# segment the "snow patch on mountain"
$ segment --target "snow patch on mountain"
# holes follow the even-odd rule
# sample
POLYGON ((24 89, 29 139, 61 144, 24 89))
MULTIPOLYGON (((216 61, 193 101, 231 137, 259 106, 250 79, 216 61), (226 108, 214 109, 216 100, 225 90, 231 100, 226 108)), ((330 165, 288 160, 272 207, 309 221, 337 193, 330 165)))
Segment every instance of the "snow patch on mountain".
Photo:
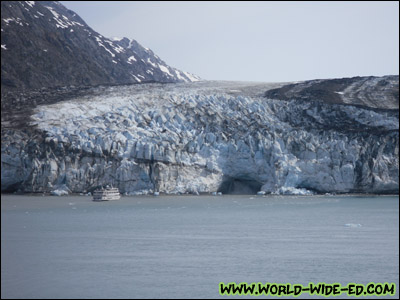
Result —
POLYGON ((25 3, 29 5, 31 7, 33 7, 35 5, 35 1, 25 1, 25 3))
POLYGON ((61 28, 65 29, 71 27, 69 26, 74 26, 78 25, 80 26, 84 26, 84 25, 80 23, 75 21, 71 21, 64 15, 62 15, 58 14, 54 8, 49 6, 45 6, 53 15, 54 16, 53 18, 56 22, 57 23, 56 26, 57 28, 61 28))
POLYGON ((167 67, 162 65, 158 65, 158 66, 161 70, 162 71, 165 73, 166 73, 170 76, 173 76, 169 71, 167 67))

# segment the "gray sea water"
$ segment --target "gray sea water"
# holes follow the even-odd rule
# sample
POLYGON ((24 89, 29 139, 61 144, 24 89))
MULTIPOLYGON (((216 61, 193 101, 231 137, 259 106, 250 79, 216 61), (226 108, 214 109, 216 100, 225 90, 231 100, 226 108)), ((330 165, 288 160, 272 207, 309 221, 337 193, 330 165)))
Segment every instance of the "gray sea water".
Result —
POLYGON ((120 201, 95 203, 85 196, 56 197, 1 195, 1 298, 219 298, 218 282, 255 282, 300 283, 305 285, 309 282, 346 283, 393 282, 399 285, 399 198, 395 196, 268 196, 197 196, 123 197, 120 201))

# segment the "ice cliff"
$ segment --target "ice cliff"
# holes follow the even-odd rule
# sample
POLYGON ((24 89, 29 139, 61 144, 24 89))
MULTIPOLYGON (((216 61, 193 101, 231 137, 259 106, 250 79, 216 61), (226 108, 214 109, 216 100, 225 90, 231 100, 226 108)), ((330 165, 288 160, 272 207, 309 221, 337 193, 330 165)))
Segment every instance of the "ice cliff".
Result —
POLYGON ((195 193, 220 191, 224 193, 255 193, 259 191, 284 194, 331 193, 398 193, 399 186, 398 131, 398 110, 388 110, 339 104, 293 100, 281 101, 262 97, 267 87, 223 82, 200 82, 180 84, 149 84, 103 88, 100 93, 78 97, 72 100, 36 107, 30 119, 31 127, 21 129, 11 128, 2 130, 1 191, 48 192, 63 189, 72 192, 89 192, 101 185, 114 184, 122 193, 137 194, 157 191, 165 193, 195 193))

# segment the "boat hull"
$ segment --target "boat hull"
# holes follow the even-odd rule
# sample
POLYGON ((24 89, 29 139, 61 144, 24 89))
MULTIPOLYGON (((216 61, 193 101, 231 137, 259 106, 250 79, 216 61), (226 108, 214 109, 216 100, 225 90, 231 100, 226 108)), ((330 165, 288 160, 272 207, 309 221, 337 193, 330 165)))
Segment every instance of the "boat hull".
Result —
POLYGON ((112 201, 119 200, 120 198, 120 194, 118 189, 116 188, 107 188, 109 189, 95 190, 93 194, 93 201, 112 201))

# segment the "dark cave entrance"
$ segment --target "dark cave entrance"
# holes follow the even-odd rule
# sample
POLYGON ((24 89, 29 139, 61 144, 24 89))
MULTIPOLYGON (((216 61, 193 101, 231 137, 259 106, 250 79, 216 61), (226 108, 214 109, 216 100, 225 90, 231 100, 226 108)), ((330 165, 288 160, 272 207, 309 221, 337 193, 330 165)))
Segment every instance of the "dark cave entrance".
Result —
POLYGON ((222 192, 224 194, 248 195, 253 195, 257 193, 262 188, 262 183, 255 180, 246 176, 241 176, 235 177, 225 176, 223 181, 218 190, 218 192, 222 192))

